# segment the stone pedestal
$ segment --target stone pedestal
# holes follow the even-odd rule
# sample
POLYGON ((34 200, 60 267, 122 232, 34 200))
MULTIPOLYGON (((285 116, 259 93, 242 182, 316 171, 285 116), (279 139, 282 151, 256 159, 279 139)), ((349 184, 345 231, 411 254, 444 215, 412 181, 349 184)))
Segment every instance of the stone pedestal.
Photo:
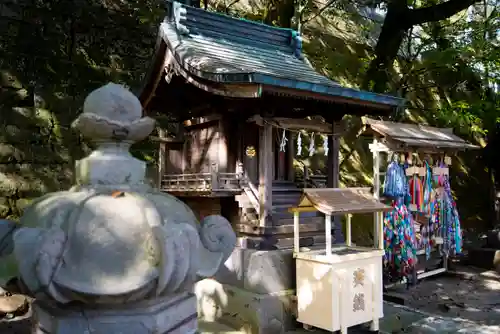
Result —
POLYGON ((249 334, 280 334, 293 328, 295 309, 295 262, 293 258, 292 250, 280 250, 264 251, 240 248, 236 248, 225 264, 213 278, 201 281, 196 284, 195 291, 198 301, 198 312, 200 319, 208 322, 215 321, 226 324, 233 328, 249 334))
POLYGON ((197 330, 196 297, 191 293, 184 293, 176 296, 172 296, 134 303, 130 305, 124 305, 120 307, 115 306, 111 309, 99 308, 88 309, 84 307, 68 306, 63 309, 51 303, 36 301, 33 305, 33 334, 109 334, 113 333, 120 334, 194 334, 197 330))

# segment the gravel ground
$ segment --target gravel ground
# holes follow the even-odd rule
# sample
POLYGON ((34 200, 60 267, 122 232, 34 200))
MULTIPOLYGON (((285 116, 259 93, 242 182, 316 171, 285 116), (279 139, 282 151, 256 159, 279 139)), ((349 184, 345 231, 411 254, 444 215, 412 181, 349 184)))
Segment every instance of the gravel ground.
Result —
POLYGON ((8 322, 0 322, 0 334, 30 334, 31 324, 28 318, 23 320, 19 320, 8 322))
POLYGON ((31 317, 28 313, 27 315, 10 320, 0 321, 0 334, 31 334, 31 317))
MULTIPOLYGON (((407 290, 402 286, 389 290, 405 298, 405 306, 429 313, 446 317, 466 319, 481 325, 492 326, 500 326, 500 275, 493 271, 488 271, 467 267, 460 267, 455 270, 456 275, 442 275, 422 281, 416 286, 407 290)), ((9 321, 0 321, 0 334, 30 334, 31 330, 30 313, 9 321)), ((386 310, 385 314, 387 318, 385 322, 390 322, 390 315, 396 311, 386 310)), ((397 320, 404 320, 399 315, 397 320)), ((214 333, 209 329, 206 333, 214 333)), ((410 319, 412 323, 416 319, 410 319)))
POLYGON ((434 314, 450 317, 458 317, 479 323, 485 325, 500 325, 500 275, 494 271, 489 271, 477 269, 469 267, 458 267, 455 271, 456 275, 447 274, 421 281, 418 285, 407 290, 403 287, 394 288, 390 290, 396 292, 405 299, 405 305, 410 307, 434 314))

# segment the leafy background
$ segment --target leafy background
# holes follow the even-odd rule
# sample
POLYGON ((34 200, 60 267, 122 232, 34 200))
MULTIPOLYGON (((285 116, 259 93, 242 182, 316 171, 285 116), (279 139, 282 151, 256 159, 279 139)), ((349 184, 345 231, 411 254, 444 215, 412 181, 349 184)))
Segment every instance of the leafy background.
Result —
MULTIPOLYGON (((457 134, 483 147, 480 151, 459 154, 453 165, 453 186, 464 225, 468 230, 481 231, 494 225, 496 216, 493 198, 497 188, 493 172, 498 164, 495 150, 497 121, 500 115, 496 88, 499 80, 498 9, 497 1, 447 0, 455 10, 444 13, 439 0, 392 1, 364 0, 309 0, 213 0, 200 3, 201 8, 302 31, 305 52, 318 71, 348 86, 396 94, 408 99, 408 108, 391 116, 392 120, 422 123, 453 128, 457 134), (419 14, 420 21, 403 20, 408 13, 419 14), (421 8, 428 12, 410 12, 421 8)), ((0 217, 17 219, 31 199, 47 192, 66 188, 71 184, 73 163, 87 152, 88 148, 70 128, 70 123, 80 111, 84 97, 92 90, 110 81, 123 83, 135 90, 140 87, 153 53, 159 25, 164 15, 163 0, 132 1, 98 0, 59 1, 25 0, 1 0, 0 12, 0 217)), ((350 125, 348 133, 342 140, 341 179, 344 185, 371 185, 371 156, 367 149, 368 139, 357 137, 360 119, 345 117, 350 125)), ((134 148, 136 154, 154 166, 156 152, 154 143, 145 142, 134 148)), ((355 236, 361 242, 370 238, 370 217, 361 217, 356 224, 355 236)), ((320 152, 317 157, 301 159, 313 172, 321 172, 325 165, 320 152)))

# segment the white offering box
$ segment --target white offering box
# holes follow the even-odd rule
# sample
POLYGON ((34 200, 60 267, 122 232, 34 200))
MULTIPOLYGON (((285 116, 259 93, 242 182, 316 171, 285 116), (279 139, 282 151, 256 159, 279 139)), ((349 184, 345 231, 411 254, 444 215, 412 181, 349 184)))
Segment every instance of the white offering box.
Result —
POLYGON ((305 189, 299 205, 289 210, 294 213, 294 255, 296 262, 296 287, 298 314, 298 321, 306 325, 334 332, 340 330, 342 334, 347 334, 348 327, 370 322, 372 331, 379 331, 379 319, 383 317, 383 283, 382 279, 383 233, 382 216, 378 220, 374 233, 377 237, 373 248, 353 246, 351 240, 351 218, 354 213, 380 213, 391 209, 375 199, 368 188, 316 188, 305 189), (310 212, 319 211, 325 214, 325 226, 326 240, 325 249, 315 250, 299 248, 300 212, 310 212), (332 246, 332 215, 346 215, 346 245, 332 246))

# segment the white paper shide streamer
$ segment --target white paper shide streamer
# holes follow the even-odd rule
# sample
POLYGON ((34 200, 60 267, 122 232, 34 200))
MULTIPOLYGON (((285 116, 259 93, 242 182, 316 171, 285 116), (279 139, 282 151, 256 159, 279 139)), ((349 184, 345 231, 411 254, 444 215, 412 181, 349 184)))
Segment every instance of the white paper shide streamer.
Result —
POLYGON ((287 130, 283 129, 282 140, 281 138, 280 148, 280 152, 285 152, 286 148, 286 143, 287 145, 288 140, 286 136, 286 131, 287 130))
POLYGON ((308 151, 309 151, 309 156, 313 156, 315 152, 315 147, 314 134, 313 132, 310 139, 310 143, 308 151))
POLYGON ((328 137, 327 135, 323 135, 323 139, 324 155, 327 156, 328 156, 329 149, 328 144, 328 137))
POLYGON ((299 131, 297 138, 297 156, 300 156, 301 155, 302 147, 302 143, 301 134, 299 131))

